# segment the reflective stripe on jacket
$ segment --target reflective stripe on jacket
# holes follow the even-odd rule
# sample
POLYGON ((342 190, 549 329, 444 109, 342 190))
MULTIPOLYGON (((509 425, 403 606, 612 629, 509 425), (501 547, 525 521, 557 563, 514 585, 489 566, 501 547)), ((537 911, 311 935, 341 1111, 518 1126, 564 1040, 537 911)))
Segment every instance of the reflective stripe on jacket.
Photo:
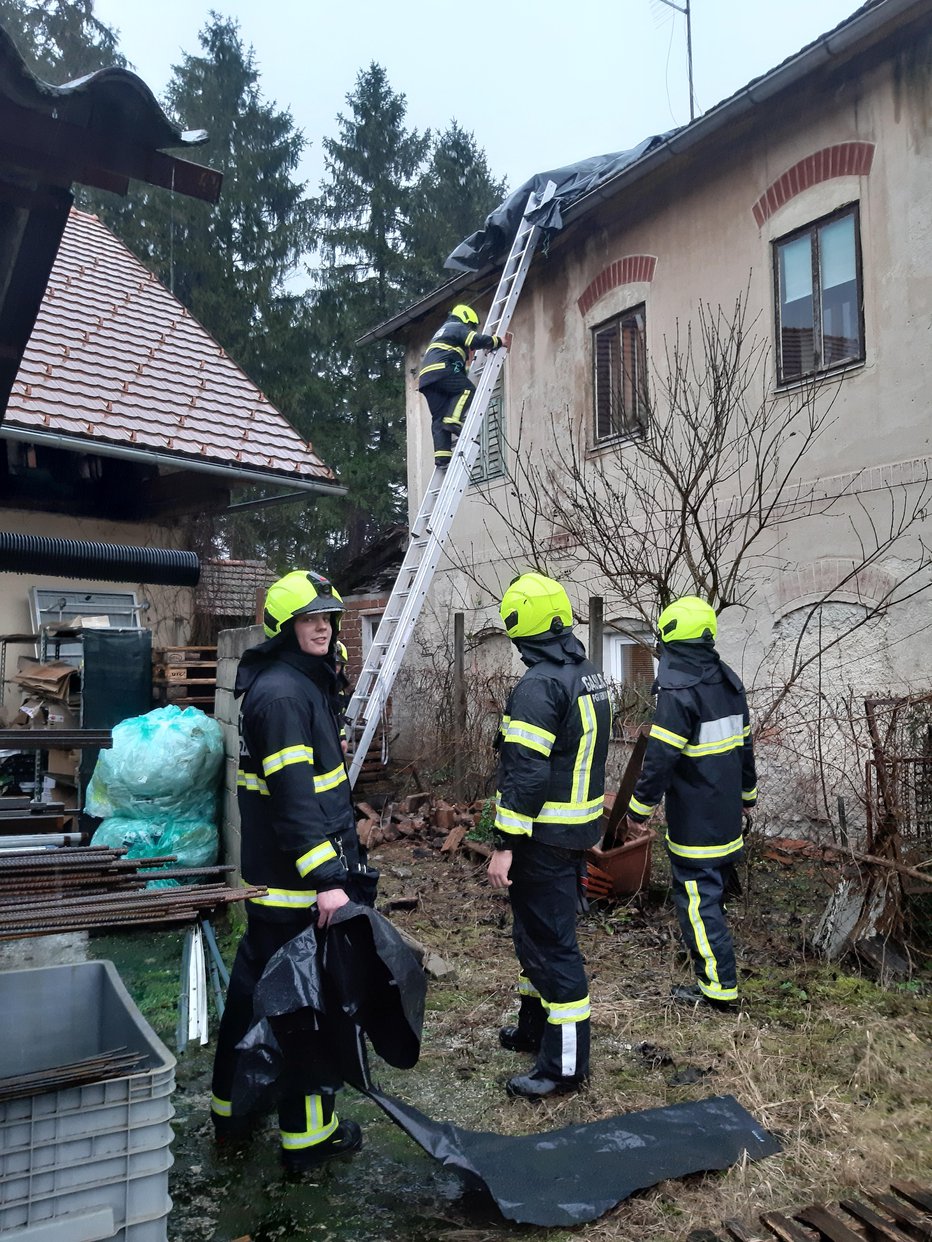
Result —
POLYGON ((452 317, 447 319, 434 335, 422 360, 418 380, 419 389, 424 389, 446 375, 465 371, 472 351, 483 349, 496 349, 502 344, 499 336, 480 333, 472 326, 452 317))
POLYGON ((644 821, 665 797, 668 849, 683 861, 707 861, 727 857, 742 849, 742 809, 755 805, 757 797, 756 776, 748 708, 743 688, 735 673, 717 661, 696 684, 658 689, 656 710, 645 753, 643 767, 627 810, 634 820, 644 821))
POLYGON ((355 819, 340 739, 340 726, 322 689, 308 675, 280 660, 272 660, 258 673, 244 696, 240 718, 240 761, 237 776, 237 792, 241 823, 241 872, 246 883, 268 887, 268 896, 252 901, 271 917, 283 917, 315 905, 317 890, 341 887, 345 881, 344 848, 355 857, 355 819))
POLYGON ((611 730, 611 709, 605 680, 592 663, 586 659, 557 663, 545 658, 532 665, 512 692, 500 728, 498 784, 495 829, 506 836, 528 836, 545 843, 575 849, 588 848, 600 838, 604 798, 605 764, 611 730))

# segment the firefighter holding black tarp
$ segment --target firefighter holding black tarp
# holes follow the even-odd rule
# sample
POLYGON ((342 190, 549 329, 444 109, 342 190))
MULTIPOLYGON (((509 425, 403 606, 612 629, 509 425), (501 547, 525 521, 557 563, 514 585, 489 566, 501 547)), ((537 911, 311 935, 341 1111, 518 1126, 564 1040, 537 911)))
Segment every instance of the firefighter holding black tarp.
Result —
POLYGON ((503 595, 500 612, 505 628, 529 668, 511 694, 500 728, 497 805, 494 831, 495 849, 487 871, 493 888, 508 888, 513 916, 513 941, 521 969, 518 987, 521 998, 517 1025, 502 1028, 499 1037, 503 1048, 537 1055, 532 1072, 510 1078, 506 1088, 510 1095, 536 1100, 575 1090, 589 1078, 590 1004, 587 978, 576 936, 576 916, 585 851, 601 837, 606 757, 611 730, 609 693, 603 677, 572 632, 572 610, 566 591, 558 582, 537 572, 518 577, 503 595))
POLYGON ((725 893, 743 850, 743 821, 757 800, 756 775, 748 707, 742 682, 714 650, 718 619, 711 605, 696 596, 686 596, 671 603, 658 617, 658 671, 653 690, 658 699, 641 772, 628 808, 628 821, 634 830, 645 821, 664 797, 673 895, 683 939, 692 959, 697 983, 671 989, 675 1002, 731 1009, 738 998, 735 953, 725 913, 725 893))
MULTIPOLYGON (((241 872, 246 883, 267 888, 267 894, 246 901, 247 930, 238 948, 219 1031, 212 1086, 211 1115, 218 1142, 240 1141, 251 1134, 255 1118, 234 1113, 233 1102, 239 1043, 253 1022, 253 994, 267 964, 279 949, 309 927, 325 928, 334 913, 358 895, 364 871, 340 734, 338 681, 334 656, 344 602, 326 577, 309 571, 293 571, 274 583, 267 592, 264 616, 266 641, 244 652, 236 677, 235 694, 242 697, 237 791, 241 822, 241 872)), ((287 1085, 279 1102, 281 1157, 287 1171, 297 1173, 359 1149, 363 1137, 356 1122, 338 1119, 334 1106, 338 1082, 322 1082, 299 1034, 278 1031, 287 1069, 287 1085)))

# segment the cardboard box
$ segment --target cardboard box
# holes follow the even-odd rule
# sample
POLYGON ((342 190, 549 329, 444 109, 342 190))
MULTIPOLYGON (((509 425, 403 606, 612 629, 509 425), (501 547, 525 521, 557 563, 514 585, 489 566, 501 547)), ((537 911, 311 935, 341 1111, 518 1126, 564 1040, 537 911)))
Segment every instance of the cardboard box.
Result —
POLYGON ((78 715, 66 703, 29 696, 21 703, 13 723, 14 727, 30 729, 45 729, 50 728, 73 729, 78 727, 78 715))
POLYGON ((47 663, 28 662, 28 658, 20 661, 20 670, 10 679, 32 695, 46 699, 67 700, 72 691, 72 682, 79 676, 79 671, 72 665, 62 661, 55 661, 47 663))
POLYGON ((56 748, 48 750, 46 770, 51 776, 63 776, 71 779, 75 779, 80 759, 80 751, 76 749, 63 749, 56 748))

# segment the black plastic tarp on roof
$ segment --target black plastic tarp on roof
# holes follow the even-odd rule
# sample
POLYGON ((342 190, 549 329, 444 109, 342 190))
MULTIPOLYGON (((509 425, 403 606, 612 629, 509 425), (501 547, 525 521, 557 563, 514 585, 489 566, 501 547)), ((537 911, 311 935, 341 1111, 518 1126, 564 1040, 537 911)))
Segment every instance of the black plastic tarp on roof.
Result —
POLYGON ((592 157, 561 168, 536 174, 511 193, 508 198, 487 217, 484 227, 460 243, 446 260, 444 266, 455 271, 475 271, 503 256, 511 245, 530 193, 543 191, 550 180, 556 185, 555 195, 528 219, 546 231, 555 232, 563 228, 563 211, 576 200, 608 180, 665 141, 674 131, 665 134, 648 137, 631 150, 592 157))

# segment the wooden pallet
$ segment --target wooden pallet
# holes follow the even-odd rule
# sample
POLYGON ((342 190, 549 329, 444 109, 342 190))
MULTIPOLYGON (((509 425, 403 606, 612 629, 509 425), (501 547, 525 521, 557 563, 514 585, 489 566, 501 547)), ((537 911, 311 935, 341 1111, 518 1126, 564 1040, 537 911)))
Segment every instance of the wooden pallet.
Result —
POLYGON ((689 1234, 686 1242, 789 1242, 928 1242, 932 1242, 932 1189, 911 1181, 899 1181, 890 1184, 890 1193, 869 1192, 862 1198, 843 1199, 831 1204, 812 1204, 783 1213, 766 1211, 758 1217, 759 1224, 749 1225, 734 1219, 722 1220, 722 1231, 696 1230, 689 1234))
POLYGON ((156 702, 163 704, 173 703, 181 707, 196 706, 208 714, 213 714, 215 702, 217 663, 217 646, 189 646, 157 649, 153 653, 153 696, 156 702))

